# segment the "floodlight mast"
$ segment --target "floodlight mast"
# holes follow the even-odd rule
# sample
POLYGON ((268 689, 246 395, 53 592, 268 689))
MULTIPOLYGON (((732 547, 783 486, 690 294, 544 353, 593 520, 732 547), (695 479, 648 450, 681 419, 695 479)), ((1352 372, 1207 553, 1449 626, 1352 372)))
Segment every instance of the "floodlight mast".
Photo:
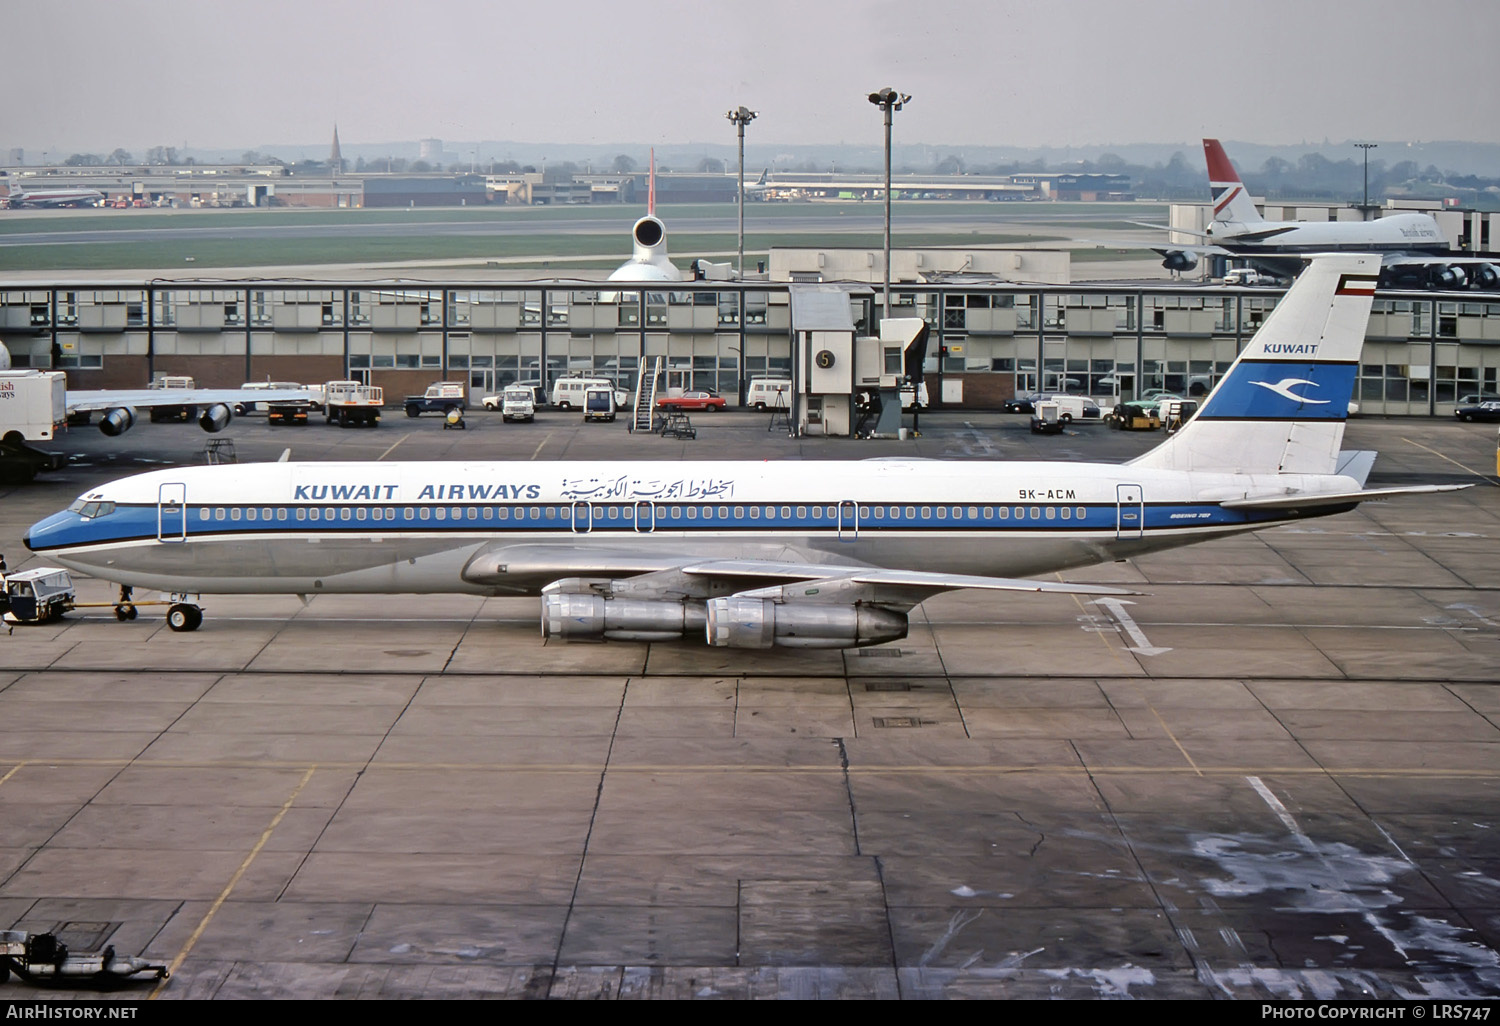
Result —
POLYGON ((899 93, 890 86, 868 95, 869 101, 883 111, 885 134, 885 197, 884 232, 884 318, 888 319, 891 315, 890 281, 891 277, 891 181, 893 112, 900 109, 911 100, 911 95, 899 93))
POLYGON ((756 117, 758 112, 752 111, 743 106, 728 111, 725 116, 737 127, 739 164, 738 169, 738 252, 737 277, 743 279, 744 267, 744 146, 745 126, 756 117))
POLYGON ((1363 201, 1361 208, 1362 220, 1369 220, 1368 177, 1369 150, 1378 147, 1378 143, 1354 143, 1356 147, 1363 150, 1364 178, 1363 201))

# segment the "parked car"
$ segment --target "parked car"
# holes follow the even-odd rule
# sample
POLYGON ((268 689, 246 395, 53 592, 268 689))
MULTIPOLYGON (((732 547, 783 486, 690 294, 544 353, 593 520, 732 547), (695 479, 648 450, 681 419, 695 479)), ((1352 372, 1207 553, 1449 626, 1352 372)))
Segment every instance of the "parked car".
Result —
POLYGON ((425 412, 440 412, 446 415, 455 409, 461 411, 467 408, 466 389, 462 382, 439 382, 429 385, 422 396, 409 396, 404 399, 404 407, 407 416, 414 418, 425 412))
POLYGON ((1473 406, 1462 406, 1455 412, 1455 416, 1459 419, 1466 422, 1481 421, 1500 421, 1500 401, 1484 401, 1473 406))
POLYGON ((726 404, 724 398, 709 390, 695 390, 685 392, 678 396, 670 396, 658 398, 656 408, 664 410, 691 411, 718 411, 724 409, 726 404))
POLYGON ((1048 397, 1048 393, 1033 392, 1014 397, 1003 404, 1003 411, 1009 413, 1034 413, 1035 403, 1048 397))

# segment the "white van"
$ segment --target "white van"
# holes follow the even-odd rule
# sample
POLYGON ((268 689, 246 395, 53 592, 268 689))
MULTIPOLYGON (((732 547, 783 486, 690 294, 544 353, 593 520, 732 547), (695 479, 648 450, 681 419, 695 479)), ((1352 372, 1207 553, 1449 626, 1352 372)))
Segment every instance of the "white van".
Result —
POLYGON ((592 388, 603 388, 612 390, 616 407, 626 407, 629 403, 629 393, 616 388, 614 382, 601 378, 568 377, 558 379, 554 384, 551 396, 551 404, 561 409, 584 409, 586 392, 592 388))
POLYGON ((1226 272, 1222 280, 1223 285, 1257 285, 1270 283, 1269 277, 1252 268, 1235 268, 1226 272))
POLYGON ((1102 409, 1092 398, 1073 395, 1057 394, 1048 396, 1048 401, 1056 404, 1058 419, 1066 423, 1078 420, 1102 420, 1102 409))
POLYGON ((755 409, 778 408, 790 408, 792 382, 787 379, 760 378, 752 380, 749 384, 745 404, 755 409))

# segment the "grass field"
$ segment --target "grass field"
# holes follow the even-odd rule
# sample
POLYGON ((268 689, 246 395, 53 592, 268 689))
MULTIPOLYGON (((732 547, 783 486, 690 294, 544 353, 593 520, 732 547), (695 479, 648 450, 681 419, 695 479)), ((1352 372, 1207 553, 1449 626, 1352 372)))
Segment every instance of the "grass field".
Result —
MULTIPOLYGON (((566 263, 569 267, 613 267, 629 255, 628 227, 646 211, 640 206, 531 207, 320 210, 175 210, 60 212, 0 217, 0 270, 65 270, 158 269, 495 261, 506 265, 566 263), (407 234, 342 236, 337 229, 350 226, 435 226, 432 235, 407 234), (201 238, 194 231, 274 228, 310 229, 288 238, 264 238, 249 230, 244 238, 201 238), (161 238, 147 241, 67 240, 68 234, 160 230, 161 238), (535 225, 526 233, 444 233, 440 225, 535 225), (41 233, 57 238, 45 243, 7 243, 6 237, 41 233), (584 221, 601 222, 596 230, 559 232, 548 228, 584 221)), ((1164 216, 1158 205, 1112 204, 975 204, 916 202, 894 204, 892 244, 899 247, 1047 245, 1079 230, 1128 229, 1130 220, 1164 216), (920 222, 927 216, 973 215, 969 228, 901 232, 902 217, 920 222)), ((863 224, 880 210, 878 203, 750 203, 746 206, 746 261, 763 259, 771 247, 828 245, 880 247, 884 236, 876 231, 756 230, 757 221, 826 218, 857 210, 863 224)), ((677 205, 658 212, 668 226, 668 249, 681 267, 700 257, 720 259, 737 248, 732 205, 677 205), (726 231, 688 234, 671 232, 672 218, 722 218, 726 231)), ((1130 259, 1112 249, 1078 252, 1078 260, 1130 259)))

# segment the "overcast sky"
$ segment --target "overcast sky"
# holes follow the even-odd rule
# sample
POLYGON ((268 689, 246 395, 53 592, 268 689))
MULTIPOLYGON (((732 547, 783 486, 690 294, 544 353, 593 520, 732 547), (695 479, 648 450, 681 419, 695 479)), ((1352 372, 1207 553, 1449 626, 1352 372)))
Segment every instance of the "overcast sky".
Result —
POLYGON ((401 0, 40 0, 6 6, 8 100, 0 119, 0 148, 24 147, 29 159, 124 148, 140 155, 151 146, 248 149, 279 145, 326 145, 335 122, 345 145, 423 138, 572 143, 733 142, 725 111, 742 103, 760 112, 748 131, 758 144, 879 143, 880 118, 865 95, 887 84, 914 96, 895 124, 898 141, 938 145, 1049 146, 1195 141, 1204 135, 1268 144, 1343 139, 1500 141, 1500 3, 1490 0, 915 0, 693 0, 401 0))

